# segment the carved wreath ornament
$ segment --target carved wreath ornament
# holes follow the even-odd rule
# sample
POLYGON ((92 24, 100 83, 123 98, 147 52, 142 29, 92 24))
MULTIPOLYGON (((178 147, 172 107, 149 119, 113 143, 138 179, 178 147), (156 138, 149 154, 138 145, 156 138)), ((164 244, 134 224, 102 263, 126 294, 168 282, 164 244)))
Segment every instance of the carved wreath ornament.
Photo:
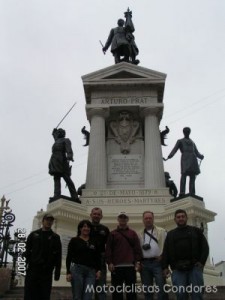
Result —
POLYGON ((136 136, 140 126, 140 123, 134 119, 131 113, 127 111, 120 111, 117 118, 115 121, 111 121, 110 124, 110 128, 113 132, 115 141, 119 144, 120 144, 121 153, 126 154, 130 153, 130 144, 134 143, 136 139, 136 136))

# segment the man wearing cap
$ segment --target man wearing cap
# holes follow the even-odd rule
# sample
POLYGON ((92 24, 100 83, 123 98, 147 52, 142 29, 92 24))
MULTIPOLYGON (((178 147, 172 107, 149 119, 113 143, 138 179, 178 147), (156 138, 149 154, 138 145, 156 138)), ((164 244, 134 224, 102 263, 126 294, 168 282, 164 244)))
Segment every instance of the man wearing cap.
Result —
POLYGON ((118 225, 116 229, 110 232, 108 240, 106 246, 106 261, 108 265, 109 270, 111 273, 112 285, 114 289, 112 297, 113 300, 123 300, 123 292, 126 292, 128 300, 135 300, 136 298, 135 288, 136 278, 136 270, 139 270, 140 264, 142 257, 142 253, 139 240, 136 232, 128 227, 129 216, 125 212, 120 212, 117 219, 118 221, 118 225), (125 291, 124 288, 124 283, 125 285, 125 291))
POLYGON ((139 235, 140 243, 142 250, 143 257, 141 265, 141 277, 145 299, 145 300, 149 300, 153 299, 154 291, 157 295, 157 299, 160 300, 166 299, 166 295, 163 291, 165 280, 163 276, 162 267, 161 260, 162 262, 162 254, 164 243, 166 236, 166 232, 164 228, 159 227, 154 224, 154 213, 150 211, 145 211, 143 214, 143 220, 144 228, 139 235))
POLYGON ((61 264, 62 248, 60 238, 60 236, 52 231, 51 227, 52 227, 54 220, 54 216, 48 213, 43 216, 42 223, 42 228, 41 228, 30 233, 27 239, 25 256, 26 258, 27 269, 26 274, 24 292, 24 300, 50 300, 51 289, 52 285, 52 275, 54 269, 54 280, 58 281, 60 277, 61 264))

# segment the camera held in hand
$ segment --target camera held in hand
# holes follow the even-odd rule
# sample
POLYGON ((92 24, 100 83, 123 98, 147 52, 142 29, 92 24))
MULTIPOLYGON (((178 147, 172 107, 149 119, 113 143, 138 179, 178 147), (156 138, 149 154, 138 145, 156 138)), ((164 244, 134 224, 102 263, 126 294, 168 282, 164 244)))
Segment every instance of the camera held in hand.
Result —
POLYGON ((146 251, 146 250, 150 250, 151 248, 150 244, 144 244, 142 247, 142 249, 146 251))

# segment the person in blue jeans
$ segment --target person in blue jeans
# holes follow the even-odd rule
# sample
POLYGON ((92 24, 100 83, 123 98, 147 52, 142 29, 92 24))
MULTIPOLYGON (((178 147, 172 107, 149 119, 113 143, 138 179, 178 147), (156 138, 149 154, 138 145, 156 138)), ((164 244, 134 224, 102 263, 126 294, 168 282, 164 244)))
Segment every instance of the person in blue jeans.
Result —
POLYGON ((161 263, 162 257, 162 252, 165 239, 166 233, 165 229, 159 227, 154 224, 154 213, 150 211, 145 211, 143 214, 143 220, 144 228, 141 232, 139 236, 143 256, 141 264, 141 269, 140 271, 143 289, 145 300, 152 300, 155 293, 158 300, 162 300, 167 299, 164 290, 164 286, 165 280, 163 276, 161 263))
POLYGON ((101 274, 101 260, 100 251, 98 245, 96 241, 92 236, 92 223, 88 220, 82 220, 78 225, 78 229, 77 236, 71 239, 68 245, 68 250, 66 259, 67 277, 66 277, 68 282, 71 282, 72 288, 73 300, 91 300, 94 292, 95 286, 95 280, 100 278, 101 274))
POLYGON ((163 251, 163 257, 162 262, 164 275, 167 276, 170 274, 169 267, 170 266, 172 273, 171 277, 174 288, 173 290, 176 291, 177 300, 187 300, 190 294, 192 300, 202 300, 203 298, 204 285, 203 276, 203 269, 209 253, 209 248, 208 243, 201 229, 196 227, 187 225, 187 221, 188 219, 186 211, 182 209, 176 210, 174 219, 177 226, 176 228, 168 232, 166 238, 163 251))

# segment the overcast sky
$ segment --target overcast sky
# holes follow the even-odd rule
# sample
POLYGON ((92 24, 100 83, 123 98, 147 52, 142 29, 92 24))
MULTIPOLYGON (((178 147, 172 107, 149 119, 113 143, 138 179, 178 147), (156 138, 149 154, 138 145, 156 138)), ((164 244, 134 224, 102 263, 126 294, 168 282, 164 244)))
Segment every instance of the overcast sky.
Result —
MULTIPOLYGON (((201 164, 201 172, 196 181, 196 194, 204 198, 206 208, 218 213, 214 223, 209 223, 209 238, 211 253, 215 263, 225 259, 224 207, 225 183, 225 150, 224 128, 225 94, 225 0, 135 0, 131 1, 101 0, 0 0, 0 134, 1 138, 0 155, 0 197, 5 194, 16 217, 15 226, 31 230, 33 217, 41 208, 46 209, 49 197, 53 195, 53 179, 48 173, 48 163, 53 142, 51 132, 75 101, 77 104, 62 124, 72 142, 75 159, 72 177, 77 188, 85 181, 88 148, 82 146, 85 142, 80 131, 82 126, 89 126, 85 112, 85 100, 81 76, 115 64, 110 51, 103 55, 99 41, 105 42, 111 28, 116 26, 117 20, 124 17, 124 13, 128 7, 133 11, 133 21, 136 29, 135 37, 140 53, 138 57, 141 61, 140 66, 167 74, 164 98, 165 110, 160 126, 161 131, 166 125, 171 129, 162 152, 166 158, 178 138, 182 138, 182 127, 189 126, 192 130, 191 137, 195 142, 200 153, 204 154, 205 158, 201 164)), ((165 164, 165 170, 170 172, 172 178, 179 187, 180 171, 180 153, 165 164)))

